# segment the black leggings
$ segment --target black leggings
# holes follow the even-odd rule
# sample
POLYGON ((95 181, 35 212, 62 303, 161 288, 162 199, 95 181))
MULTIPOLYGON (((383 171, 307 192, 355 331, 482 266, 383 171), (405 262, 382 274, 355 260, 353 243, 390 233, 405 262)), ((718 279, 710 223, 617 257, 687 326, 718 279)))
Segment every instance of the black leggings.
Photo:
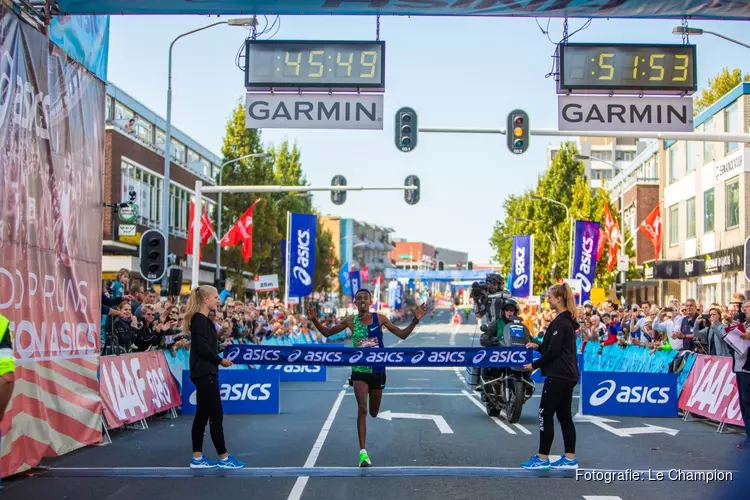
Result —
POLYGON ((554 438, 554 417, 556 413, 562 430, 565 453, 575 454, 576 432, 571 411, 574 387, 577 385, 577 381, 547 377, 544 384, 539 409, 540 443, 538 454, 543 455, 549 455, 554 438))
POLYGON ((206 375, 195 380, 197 402, 196 411, 192 427, 192 438, 193 452, 202 453, 204 435, 206 424, 210 423, 210 432, 213 443, 218 455, 222 455, 227 452, 223 432, 223 411, 217 375, 206 375))

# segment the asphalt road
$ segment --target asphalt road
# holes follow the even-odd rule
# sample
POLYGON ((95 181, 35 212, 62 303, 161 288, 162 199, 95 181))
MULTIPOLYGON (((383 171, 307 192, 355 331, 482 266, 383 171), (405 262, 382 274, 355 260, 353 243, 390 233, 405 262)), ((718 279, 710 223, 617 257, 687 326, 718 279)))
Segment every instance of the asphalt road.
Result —
MULTIPOLYGON (((197 475, 189 470, 191 416, 151 420, 148 430, 121 430, 112 433, 112 444, 90 447, 44 463, 51 468, 33 475, 5 479, 0 495, 4 499, 25 499, 128 500, 146 498, 186 500, 212 498, 262 498, 266 500, 372 500, 412 498, 420 500, 449 499, 512 499, 545 498, 571 500, 651 500, 655 498, 709 499, 749 476, 736 471, 733 483, 669 480, 669 470, 726 470, 737 467, 738 459, 750 460, 749 456, 733 447, 739 435, 717 434, 714 425, 671 419, 613 418, 603 423, 577 422, 579 470, 580 477, 559 477, 521 470, 519 464, 537 451, 538 439, 537 421, 538 397, 526 404, 520 423, 512 426, 502 419, 490 419, 463 382, 463 369, 388 369, 388 381, 380 418, 368 420, 368 451, 373 461, 373 468, 357 469, 356 405, 345 368, 330 368, 327 382, 282 384, 281 415, 226 415, 225 430, 230 452, 249 466, 238 473, 207 472, 197 475), (619 472, 626 477, 628 470, 644 471, 640 479, 590 477, 593 468, 619 472), (663 428, 652 433, 623 436, 625 428, 643 427, 648 424, 663 428), (71 472, 93 477, 66 477, 71 468, 83 468, 71 472), (665 471, 661 481, 657 471, 665 471)), ((448 325, 448 311, 439 311, 434 319, 427 318, 403 346, 472 345, 474 325, 448 325)), ((561 453, 562 444, 558 426, 553 453, 561 453)), ((216 458, 207 434, 206 455, 216 458)), ((399 340, 388 334, 390 346, 399 340)))

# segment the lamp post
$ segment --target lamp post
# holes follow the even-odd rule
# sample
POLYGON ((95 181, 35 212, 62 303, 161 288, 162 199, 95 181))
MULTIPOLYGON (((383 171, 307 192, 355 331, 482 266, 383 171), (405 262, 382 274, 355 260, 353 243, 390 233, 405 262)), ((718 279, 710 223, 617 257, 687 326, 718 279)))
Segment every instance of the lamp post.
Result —
POLYGON ((574 229, 573 224, 573 220, 571 219, 568 207, 564 204, 556 200, 549 198, 536 195, 531 195, 532 200, 543 200, 561 206, 565 209, 566 213, 566 218, 570 220, 570 224, 571 226, 570 230, 569 245, 569 276, 572 280, 573 276, 573 233, 574 229))
MULTIPOLYGON (((164 174, 161 218, 162 216, 162 231, 167 242, 167 252, 165 252, 165 268, 167 264, 166 259, 168 254, 169 240, 169 216, 170 188, 171 138, 171 119, 172 97, 172 54, 174 45, 177 40, 186 36, 218 25, 225 24, 232 26, 253 26, 256 22, 255 18, 237 18, 224 21, 220 21, 180 34, 169 45, 168 70, 167 107, 166 117, 164 174)), ((166 273, 162 279, 162 289, 166 291, 168 278, 166 273)), ((196 255, 192 256, 197 259, 196 255)))
POLYGON ((750 45, 739 41, 718 33, 712 31, 695 28, 685 27, 681 26, 677 26, 672 29, 672 34, 684 36, 685 35, 695 35, 710 34, 726 40, 746 48, 750 49, 750 45))
MULTIPOLYGON (((220 278, 221 258, 221 248, 220 241, 222 237, 222 215, 223 211, 222 198, 222 192, 218 192, 217 220, 216 251, 216 260, 215 279, 217 282, 220 278)), ((223 186, 223 173, 224 167, 238 162, 244 159, 253 158, 267 158, 271 155, 267 153, 251 153, 223 163, 220 168, 219 179, 219 186, 223 186)))

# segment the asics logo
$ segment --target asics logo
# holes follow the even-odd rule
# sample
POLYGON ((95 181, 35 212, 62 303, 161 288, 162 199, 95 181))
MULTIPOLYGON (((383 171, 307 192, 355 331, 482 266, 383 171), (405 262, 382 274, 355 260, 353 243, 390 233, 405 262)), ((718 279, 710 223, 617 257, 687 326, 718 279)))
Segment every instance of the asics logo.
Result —
POLYGON ((287 362, 292 363, 298 359, 301 355, 302 351, 298 349, 296 349, 288 356, 287 361, 287 362))
POLYGON ((622 386, 616 391, 616 384, 614 380, 605 380, 598 385, 603 386, 592 393, 589 400, 592 406, 600 406, 610 400, 614 393, 617 392, 616 398, 618 403, 639 403, 666 404, 670 398, 670 387, 622 386))
POLYGON ((239 356, 240 352, 239 348, 234 347, 228 350, 226 354, 226 359, 230 361, 233 361, 239 356))
POLYGON ((615 390, 616 384, 613 380, 607 380, 600 383, 599 386, 605 386, 601 387, 592 393, 589 401, 592 406, 600 406, 605 403, 610 399, 613 394, 615 390))
POLYGON ((355 363, 359 361, 362 358, 363 354, 361 351, 357 351, 352 355, 350 359, 350 363, 355 363))
POLYGON ((480 350, 473 358, 472 362, 475 364, 479 363, 485 359, 486 355, 486 351, 484 350, 480 350))
POLYGON ((412 358, 411 361, 412 364, 416 364, 420 362, 424 357, 425 354, 424 351, 419 350, 412 358))

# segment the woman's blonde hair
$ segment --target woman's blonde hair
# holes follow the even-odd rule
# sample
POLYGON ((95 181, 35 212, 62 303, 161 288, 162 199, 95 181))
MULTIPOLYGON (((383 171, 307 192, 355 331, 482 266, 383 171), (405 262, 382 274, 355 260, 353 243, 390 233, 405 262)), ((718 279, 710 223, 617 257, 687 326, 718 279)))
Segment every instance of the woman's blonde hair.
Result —
POLYGON ((549 290, 549 294, 557 298, 562 300, 564 306, 575 318, 577 315, 577 306, 575 301, 575 297, 571 288, 567 283, 562 283, 551 286, 549 290))
POLYGON ((214 293, 218 293, 216 288, 210 285, 203 285, 198 287, 197 287, 192 290, 187 303, 184 317, 183 330, 185 333, 190 332, 192 317, 199 312, 203 300, 214 293))

